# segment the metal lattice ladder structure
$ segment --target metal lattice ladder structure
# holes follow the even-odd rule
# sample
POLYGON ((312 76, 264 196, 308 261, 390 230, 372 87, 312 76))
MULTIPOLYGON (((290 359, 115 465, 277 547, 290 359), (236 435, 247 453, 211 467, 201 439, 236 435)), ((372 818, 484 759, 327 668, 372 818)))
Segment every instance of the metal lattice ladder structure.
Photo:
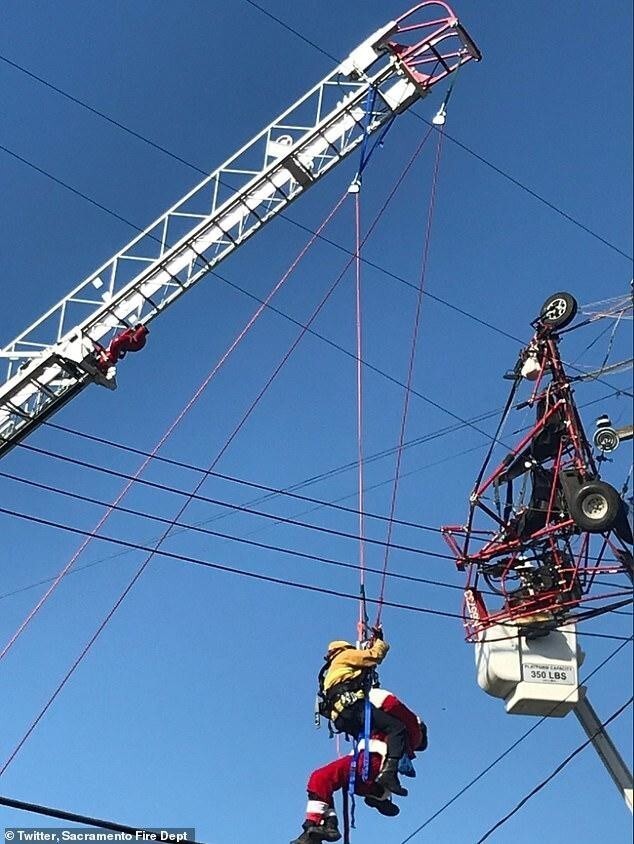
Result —
POLYGON ((428 93, 430 89, 471 59, 480 60, 480 52, 446 3, 425 1, 372 35, 350 54, 337 68, 97 270, 0 351, 7 364, 0 388, 0 455, 5 453, 43 421, 92 382, 115 389, 115 367, 98 366, 98 355, 121 330, 148 324, 364 141, 428 93))

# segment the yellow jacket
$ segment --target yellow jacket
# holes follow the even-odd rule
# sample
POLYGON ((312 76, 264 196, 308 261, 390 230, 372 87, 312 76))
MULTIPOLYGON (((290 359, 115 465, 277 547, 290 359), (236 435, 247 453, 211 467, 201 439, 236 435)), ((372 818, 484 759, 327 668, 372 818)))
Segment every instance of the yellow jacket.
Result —
POLYGON ((372 646, 366 649, 356 649, 344 641, 333 642, 329 645, 328 653, 335 652, 324 678, 324 691, 340 683, 357 678, 361 673, 363 669, 373 668, 382 662, 389 649, 389 645, 382 640, 377 639, 372 646))

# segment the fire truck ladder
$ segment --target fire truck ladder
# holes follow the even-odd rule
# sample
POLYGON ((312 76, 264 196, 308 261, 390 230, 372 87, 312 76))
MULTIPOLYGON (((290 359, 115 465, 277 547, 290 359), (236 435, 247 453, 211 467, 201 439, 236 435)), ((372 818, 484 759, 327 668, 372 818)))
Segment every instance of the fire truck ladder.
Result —
POLYGON ((8 364, 0 390, 0 456, 9 450, 39 424, 92 382, 114 389, 116 385, 114 361, 103 354, 122 330, 133 331, 144 340, 144 327, 263 226, 361 144, 363 140, 427 94, 432 87, 468 61, 481 59, 477 48, 446 3, 425 1, 372 35, 350 54, 337 68, 97 270, 0 351, 8 364))

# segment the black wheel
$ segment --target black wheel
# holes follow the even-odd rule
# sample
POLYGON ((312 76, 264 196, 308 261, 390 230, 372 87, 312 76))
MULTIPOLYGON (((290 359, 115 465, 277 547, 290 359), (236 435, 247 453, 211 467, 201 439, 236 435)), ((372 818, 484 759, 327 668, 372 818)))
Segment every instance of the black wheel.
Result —
POLYGON ((550 296, 543 305, 540 312, 540 320, 543 325, 554 328, 561 328, 566 326, 573 320, 576 315, 578 307, 576 300, 572 295, 566 292, 558 292, 550 296))
POLYGON ((602 533, 610 530, 618 519, 621 509, 621 499, 617 490, 607 483, 595 480, 583 484, 578 491, 570 504, 570 515, 578 526, 583 530, 594 533, 602 533))

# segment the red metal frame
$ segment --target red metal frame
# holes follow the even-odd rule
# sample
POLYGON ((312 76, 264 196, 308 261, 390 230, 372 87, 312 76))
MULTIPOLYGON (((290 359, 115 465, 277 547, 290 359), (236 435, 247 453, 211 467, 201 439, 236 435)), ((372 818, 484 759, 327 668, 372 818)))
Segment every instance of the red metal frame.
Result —
POLYGON ((386 43, 387 48, 398 57, 405 73, 419 87, 425 89, 438 82, 467 62, 473 60, 479 61, 482 57, 480 51, 459 21, 449 5, 439 0, 428 0, 417 5, 397 19, 394 35, 400 36, 398 42, 390 39, 386 43))
MULTIPOLYGON (((570 613, 585 603, 589 609, 598 609, 612 598, 623 597, 623 591, 595 594, 596 576, 631 573, 620 554, 629 553, 626 545, 613 530, 601 535, 581 531, 569 514, 562 479, 573 475, 575 484, 599 478, 599 472, 576 407, 571 386, 559 353, 559 338, 553 329, 536 320, 536 334, 521 356, 516 373, 529 355, 538 357, 540 368, 529 399, 521 405, 537 408, 537 419, 531 428, 488 477, 477 486, 470 499, 469 517, 466 525, 450 525, 442 528, 443 535, 456 560, 458 569, 468 573, 463 612, 468 641, 476 641, 486 629, 496 624, 514 623, 521 627, 548 628, 574 617, 570 613), (534 487, 527 505, 513 497, 513 482, 523 477, 535 481, 537 474, 548 482, 539 507, 533 506, 534 487), (507 484, 507 502, 501 507, 499 493, 501 483, 507 484), (489 610, 486 601, 491 595, 501 600, 501 606, 489 610), (552 445, 539 447, 539 435, 547 437, 552 430, 552 445), (473 542, 483 542, 478 551, 469 551, 473 542), (491 503, 484 499, 492 491, 496 500, 491 503), (483 516, 492 526, 480 527, 483 516), (600 547, 594 555, 590 552, 595 544, 600 547), (607 559, 609 552, 615 557, 614 561, 607 559)), ((485 476, 486 463, 479 476, 485 476)))

